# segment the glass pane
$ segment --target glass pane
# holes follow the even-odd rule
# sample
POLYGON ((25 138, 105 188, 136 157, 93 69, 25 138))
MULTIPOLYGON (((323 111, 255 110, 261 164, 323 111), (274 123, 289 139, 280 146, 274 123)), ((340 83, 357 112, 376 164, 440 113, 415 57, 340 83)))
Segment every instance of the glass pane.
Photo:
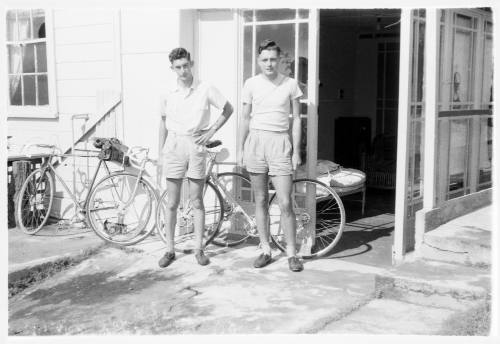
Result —
POLYGON ((14 10, 9 10, 6 15, 7 27, 7 41, 13 41, 18 39, 18 33, 16 23, 16 11, 14 10))
MULTIPOLYGON (((291 75, 292 69, 291 65, 295 57, 295 24, 274 24, 272 25, 261 25, 256 28, 256 44, 258 48, 259 43, 266 39, 272 39, 281 47, 281 60, 278 68, 280 72, 287 76, 291 75)), ((260 68, 256 64, 256 73, 260 73, 260 68)))
POLYGON ((296 15, 296 10, 294 9, 270 9, 266 10, 256 10, 256 20, 259 21, 271 21, 280 20, 295 19, 296 15))
MULTIPOLYGON (((304 95, 303 95, 302 99, 307 99, 308 95, 307 94, 308 67, 308 36, 309 32, 307 23, 300 23, 299 26, 299 35, 298 60, 298 80, 299 86, 304 95)), ((292 73, 294 76, 296 74, 292 73)))
POLYGON ((484 186, 488 186, 491 182, 492 160, 492 118, 481 118, 480 137, 480 142, 479 165, 479 169, 478 184, 487 184, 484 186))
POLYGON ((300 9, 298 10, 299 12, 299 18, 304 19, 304 18, 308 18, 309 16, 309 10, 307 9, 300 9))
POLYGON ((26 75, 28 76, 23 76, 24 90, 24 105, 36 105, 36 95, 35 76, 33 75, 26 75))
POLYGON ((22 89, 21 78, 20 74, 15 76, 10 76, 9 79, 10 105, 22 105, 22 89))
POLYGON ((252 66, 254 62, 255 58, 255 56, 253 56, 252 49, 252 27, 247 25, 244 29, 244 58, 243 56, 244 61, 243 80, 245 80, 252 76, 252 66))
POLYGON ((492 37, 486 37, 484 43, 484 55, 483 78, 482 105, 483 108, 489 108, 490 103, 493 101, 493 67, 492 44, 492 37))
POLYGON ((485 22, 485 32, 489 33, 493 33, 493 29, 492 25, 493 26, 491 22, 485 22))
POLYGON ((31 39, 32 37, 31 31, 30 16, 30 10, 18 10, 18 16, 19 36, 19 40, 24 40, 31 39))
POLYGON ((471 83, 471 74, 470 72, 473 68, 473 64, 471 50, 473 46, 473 38, 472 33, 463 31, 456 31, 454 39, 453 60, 452 91, 453 92, 451 102, 464 102, 472 100, 471 97, 471 91, 470 87, 471 83))
POLYGON ((22 66, 22 58, 21 49, 20 45, 9 45, 8 47, 9 69, 9 73, 13 74, 17 74, 22 72, 21 68, 22 66))
POLYGON ((243 13, 243 17, 245 22, 252 22, 253 20, 253 10, 244 10, 243 13))
POLYGON ((34 73, 35 71, 35 65, 34 44, 27 44, 23 46, 23 73, 34 73))
POLYGON ((46 37, 45 32, 45 19, 44 10, 38 9, 32 10, 33 22, 34 38, 44 38, 46 37))
POLYGON ((38 105, 48 105, 49 103, 48 90, 48 84, 47 75, 40 75, 36 78, 38 78, 38 105))
POLYGON ((40 73, 47 72, 47 62, 46 47, 46 43, 44 42, 42 43, 37 43, 36 46, 37 66, 37 73, 40 73))
POLYGON ((419 24, 418 50, 417 76, 417 101, 419 102, 423 100, 423 84, 424 62, 424 57, 425 27, 425 22, 420 21, 419 24))
POLYGON ((455 25, 458 26, 465 28, 472 28, 473 22, 471 17, 466 16, 458 14, 456 14, 455 19, 455 25))
POLYGON ((450 120, 450 143, 449 166, 449 192, 462 189, 465 187, 465 179, 467 155, 468 120, 450 120))

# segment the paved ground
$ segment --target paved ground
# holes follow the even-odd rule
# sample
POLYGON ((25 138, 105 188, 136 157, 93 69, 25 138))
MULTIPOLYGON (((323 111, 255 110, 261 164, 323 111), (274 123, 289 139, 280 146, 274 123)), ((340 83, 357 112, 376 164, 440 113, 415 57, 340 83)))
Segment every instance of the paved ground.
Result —
POLYGON ((339 247, 326 259, 307 261, 303 273, 293 273, 288 270, 286 259, 276 251, 275 262, 265 269, 253 269, 252 263, 258 252, 254 244, 227 250, 210 245, 208 251, 212 261, 208 267, 197 266, 192 255, 178 254, 177 262, 165 269, 157 268, 157 262, 163 253, 164 245, 155 238, 149 238, 144 242, 125 249, 105 246, 91 233, 78 232, 65 236, 20 237, 14 230, 9 230, 9 246, 17 246, 9 257, 12 266, 28 266, 30 257, 38 257, 33 246, 48 258, 53 259, 55 250, 67 255, 70 248, 74 255, 90 244, 100 248, 97 254, 9 299, 9 335, 58 334, 156 334, 191 333, 201 334, 222 333, 364 333, 437 334, 447 318, 465 309, 455 301, 450 302, 448 295, 438 298, 426 295, 424 303, 421 297, 407 297, 421 291, 447 293, 454 293, 455 284, 467 291, 488 284, 489 271, 483 270, 482 275, 472 270, 463 273, 458 266, 450 266, 443 284, 443 274, 436 272, 444 267, 439 264, 413 263, 400 271, 390 265, 392 218, 390 214, 380 213, 369 219, 355 219, 348 227, 339 247), (405 295, 386 299, 378 299, 376 276, 385 276, 405 295), (25 245, 12 243, 13 239, 23 241, 25 245), (433 290, 427 283, 437 283, 433 290))

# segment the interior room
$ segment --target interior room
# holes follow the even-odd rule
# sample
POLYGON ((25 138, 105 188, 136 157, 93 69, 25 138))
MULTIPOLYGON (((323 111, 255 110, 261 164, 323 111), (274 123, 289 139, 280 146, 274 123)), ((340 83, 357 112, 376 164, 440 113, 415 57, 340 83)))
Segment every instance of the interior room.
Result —
MULTIPOLYGON (((364 245, 382 235, 387 237, 386 244, 391 244, 395 203, 396 160, 399 64, 400 9, 344 10, 320 10, 320 27, 319 92, 318 159, 330 160, 344 167, 363 171, 366 175, 366 189, 365 210, 362 214, 360 203, 361 194, 354 194, 343 197, 347 219, 353 230, 348 229, 344 235, 354 235, 353 241, 364 245), (373 231, 368 229, 379 228, 381 224, 384 230, 373 231)), ((364 249, 346 240, 342 241, 350 247, 339 247, 335 251, 357 255, 364 249)), ((388 248, 380 251, 386 261, 390 254, 390 245, 388 248)))

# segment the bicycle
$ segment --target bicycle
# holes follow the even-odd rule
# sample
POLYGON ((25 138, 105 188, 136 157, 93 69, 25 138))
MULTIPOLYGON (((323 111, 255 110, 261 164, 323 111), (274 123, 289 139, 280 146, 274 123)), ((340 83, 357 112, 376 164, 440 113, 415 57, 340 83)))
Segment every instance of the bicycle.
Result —
MULTIPOLYGON (((61 151, 56 145, 42 144, 31 144, 23 149, 28 150, 33 146, 39 148, 52 150, 40 168, 37 168, 28 175, 21 188, 16 203, 15 213, 18 225, 23 232, 32 235, 41 230, 48 220, 53 203, 55 187, 54 175, 70 196, 79 214, 85 214, 85 206, 89 197, 89 193, 83 202, 79 201, 74 193, 69 188, 61 176, 58 174, 52 161, 55 158, 61 159, 67 157, 97 157, 97 155, 75 155, 56 153, 61 151)), ((105 161, 100 160, 95 171, 89 187, 92 188, 99 172, 103 165, 107 174, 111 174, 111 171, 105 161)))
POLYGON ((90 226, 99 237, 108 242, 125 246, 135 244, 143 240, 152 233, 155 228, 155 223, 150 221, 152 212, 156 207, 155 202, 158 202, 158 194, 155 187, 145 176, 147 163, 156 163, 156 160, 148 157, 149 149, 141 147, 131 147, 124 156, 128 161, 131 167, 138 170, 134 173, 124 170, 112 173, 100 180, 91 190, 88 195, 86 211, 87 220, 90 226))
MULTIPOLYGON (((219 151, 208 149, 209 157, 204 195, 204 201, 206 212, 205 245, 212 243, 219 246, 230 247, 238 245, 252 237, 259 237, 255 219, 255 204, 252 192, 250 179, 242 173, 232 172, 214 173, 213 169, 219 151)), ((293 200, 297 223, 297 241, 299 247, 311 237, 312 225, 315 224, 316 239, 310 253, 302 256, 306 258, 316 258, 324 255, 332 249, 340 239, 345 223, 345 213, 341 200, 334 190, 321 182, 310 179, 298 179, 293 181, 293 200), (305 200, 309 200, 306 205, 305 200)), ((181 199, 177 215, 176 238, 181 238, 185 234, 192 234, 192 210, 189 199, 181 199)), ((271 239, 280 250, 285 251, 286 247, 283 238, 283 234, 279 224, 279 208, 276 203, 276 197, 271 188, 271 194, 270 201, 271 239)), ((156 222, 160 235, 165 236, 163 219, 165 210, 162 206, 166 201, 167 195, 164 191, 157 206, 156 222)), ((206 147, 213 148, 220 146, 223 142, 215 141, 206 147)))

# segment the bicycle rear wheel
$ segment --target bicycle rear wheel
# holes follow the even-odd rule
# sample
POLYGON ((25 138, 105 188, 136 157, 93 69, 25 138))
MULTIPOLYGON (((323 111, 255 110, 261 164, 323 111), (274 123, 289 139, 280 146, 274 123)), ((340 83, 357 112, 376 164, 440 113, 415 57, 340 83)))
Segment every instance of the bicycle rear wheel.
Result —
POLYGON ((16 216, 17 224, 23 232, 31 235, 37 233, 46 223, 49 217, 52 206, 54 194, 54 181, 52 176, 49 171, 39 168, 30 173, 22 186, 16 201, 16 208, 15 212, 16 216))
MULTIPOLYGON (((311 248, 310 254, 302 255, 303 258, 317 258, 323 256, 333 249, 340 239, 345 225, 345 212, 341 199, 332 188, 318 181, 310 179, 298 179, 293 181, 292 188, 292 200, 294 211, 296 218, 296 242, 298 251, 301 252, 301 246, 305 244, 311 238, 311 234, 314 233, 314 242, 311 248)), ((271 197, 269 210, 270 220, 271 237, 273 241, 280 250, 286 251, 286 243, 283 231, 280 224, 280 210, 278 204, 276 194, 271 197)))
MULTIPOLYGON (((190 251, 193 249, 192 240, 194 237, 194 216, 187 188, 187 182, 181 187, 181 198, 177 213, 176 225, 174 231, 174 243, 177 249, 183 251, 190 251)), ((203 247, 207 246, 212 241, 219 231, 223 214, 223 199, 216 187, 212 183, 207 180, 205 186, 203 197, 203 201, 205 209, 205 226, 203 234, 203 247)), ((161 196, 157 205, 156 212, 156 225, 159 235, 166 244, 168 240, 168 235, 165 224, 166 214, 166 205, 169 197, 166 190, 161 196)))
POLYGON ((224 197, 224 216, 222 225, 218 235, 214 238, 213 243, 219 246, 231 247, 243 243, 249 236, 258 236, 255 220, 255 203, 252 192, 250 179, 242 174, 230 172, 218 174, 217 185, 224 197))
POLYGON ((148 181, 130 173, 124 172, 118 172, 110 175, 100 180, 90 192, 86 210, 87 219, 90 226, 95 232, 100 237, 106 241, 121 245, 131 245, 139 242, 148 236, 154 230, 154 223, 151 219, 157 196, 154 189, 148 181))

